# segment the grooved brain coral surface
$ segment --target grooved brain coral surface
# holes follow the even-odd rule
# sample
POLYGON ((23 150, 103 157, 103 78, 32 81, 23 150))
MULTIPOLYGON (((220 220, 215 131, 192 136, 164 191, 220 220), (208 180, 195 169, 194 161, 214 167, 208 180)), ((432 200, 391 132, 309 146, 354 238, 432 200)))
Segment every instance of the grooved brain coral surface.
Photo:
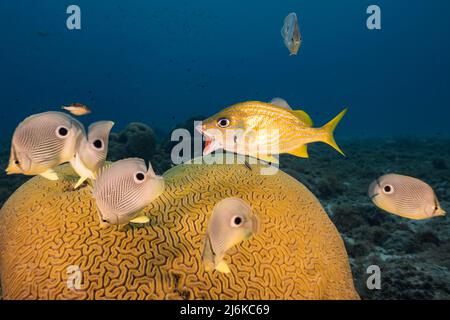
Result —
POLYGON ((353 283, 347 255, 339 234, 315 197, 300 183, 281 171, 272 176, 260 175, 256 165, 251 172, 243 165, 179 165, 165 173, 166 191, 144 211, 151 221, 148 225, 101 226, 89 187, 74 191, 71 187, 76 179, 68 165, 58 168, 60 180, 55 182, 39 177, 32 178, 15 192, 0 211, 0 270, 3 298, 8 299, 358 299, 353 283), (212 209, 217 202, 226 197, 240 197, 248 202, 260 219, 261 229, 257 235, 229 250, 225 258, 231 270, 230 274, 205 272, 201 257, 205 232, 212 209), (79 282, 73 282, 74 267, 79 282))

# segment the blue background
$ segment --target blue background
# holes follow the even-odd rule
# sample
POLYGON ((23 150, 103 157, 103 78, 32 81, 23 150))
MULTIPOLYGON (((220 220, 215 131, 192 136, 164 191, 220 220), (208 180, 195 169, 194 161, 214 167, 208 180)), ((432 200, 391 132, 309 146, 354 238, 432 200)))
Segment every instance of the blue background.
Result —
POLYGON ((51 109, 73 102, 83 102, 95 111, 82 121, 88 123, 95 120, 110 119, 116 121, 115 131, 132 121, 140 121, 166 130, 194 115, 208 116, 233 103, 248 100, 269 100, 275 96, 283 97, 294 107, 306 109, 317 125, 323 125, 346 106, 350 111, 338 129, 338 135, 357 137, 412 134, 419 135, 450 134, 448 122, 450 101, 450 37, 449 0, 341 1, 291 1, 184 0, 77 1, 41 0, 0 1, 0 98, 1 136, 9 138, 17 123, 30 114, 51 109), (298 14, 303 41, 298 56, 290 56, 281 39, 280 32, 284 17, 293 10, 298 14), (382 12, 382 31, 369 31, 366 27, 366 9, 371 4, 380 5, 382 12), (82 14, 82 30, 69 31, 66 27, 66 8, 72 4, 80 5, 82 14))

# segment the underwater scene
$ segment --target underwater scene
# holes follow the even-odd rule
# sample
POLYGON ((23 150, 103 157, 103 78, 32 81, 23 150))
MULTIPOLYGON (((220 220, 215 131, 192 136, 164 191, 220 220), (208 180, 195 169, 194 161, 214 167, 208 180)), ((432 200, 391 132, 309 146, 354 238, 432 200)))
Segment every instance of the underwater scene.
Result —
POLYGON ((41 1, 0 1, 0 102, 0 298, 7 300, 65 300, 70 299, 169 300, 435 300, 450 299, 450 128, 450 42, 450 21, 447 17, 450 3, 444 0, 347 0, 217 1, 197 0, 109 0, 41 1))

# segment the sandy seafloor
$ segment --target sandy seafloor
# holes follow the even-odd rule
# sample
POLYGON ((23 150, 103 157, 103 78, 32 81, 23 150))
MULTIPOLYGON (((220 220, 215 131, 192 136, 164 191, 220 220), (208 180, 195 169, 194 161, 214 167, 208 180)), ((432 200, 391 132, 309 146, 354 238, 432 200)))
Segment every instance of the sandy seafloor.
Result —
MULTIPOLYGON (((376 208, 367 196, 367 189, 371 181, 384 173, 393 172, 417 177, 424 180, 433 186, 442 206, 446 211, 450 211, 450 139, 438 137, 428 138, 399 137, 395 138, 363 139, 339 139, 338 143, 347 155, 345 158, 329 147, 321 144, 316 144, 310 147, 310 159, 302 159, 291 156, 281 156, 281 169, 307 186, 319 199, 342 236, 349 255, 355 286, 362 299, 450 299, 450 220, 448 216, 419 221, 409 220, 386 213, 376 208), (381 290, 370 290, 366 288, 367 267, 375 264, 381 268, 381 290)), ((158 138, 153 130, 143 124, 131 124, 121 132, 112 134, 110 146, 109 159, 114 160, 132 156, 136 156, 151 160, 157 173, 162 173, 171 166, 170 156, 171 144, 163 134, 158 131, 158 138)), ((0 206, 28 177, 18 175, 8 176, 1 169, 0 178, 0 206)), ((9 156, 9 141, 5 142, 0 150, 0 166, 5 169, 9 156)))

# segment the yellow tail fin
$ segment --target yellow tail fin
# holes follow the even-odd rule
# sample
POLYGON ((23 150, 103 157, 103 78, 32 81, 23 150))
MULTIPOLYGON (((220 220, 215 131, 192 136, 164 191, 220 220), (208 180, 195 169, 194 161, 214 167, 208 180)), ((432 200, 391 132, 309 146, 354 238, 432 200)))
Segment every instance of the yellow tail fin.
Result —
POLYGON ((337 125, 346 113, 348 109, 347 108, 342 111, 334 118, 325 125, 323 127, 326 133, 326 135, 323 142, 326 143, 335 149, 344 156, 346 155, 343 152, 339 147, 336 142, 334 138, 334 131, 337 125))

